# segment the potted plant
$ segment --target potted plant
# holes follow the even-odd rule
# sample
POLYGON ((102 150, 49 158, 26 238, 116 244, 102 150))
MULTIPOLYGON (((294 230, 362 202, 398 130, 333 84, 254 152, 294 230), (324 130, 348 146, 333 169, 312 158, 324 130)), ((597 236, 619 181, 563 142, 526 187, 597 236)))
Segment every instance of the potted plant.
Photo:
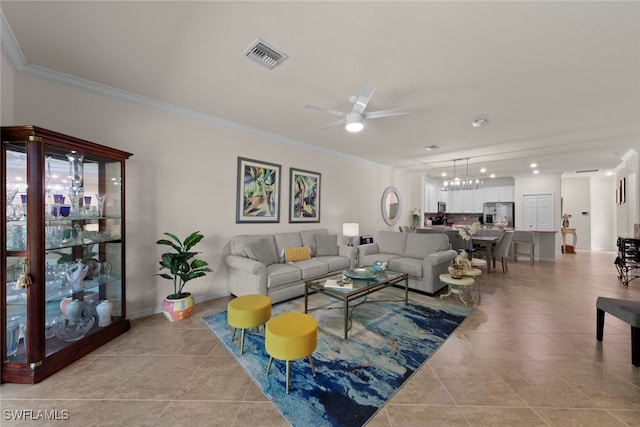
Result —
POLYGON ((157 240, 156 244, 170 246, 174 251, 163 253, 159 262, 161 271, 166 269, 170 273, 158 273, 157 275, 173 282, 173 293, 167 296, 162 304, 162 311, 166 318, 171 321, 176 321, 189 317, 193 306, 193 299, 191 293, 183 291, 185 284, 191 280, 205 276, 207 272, 211 272, 207 262, 196 258, 199 252, 193 252, 192 248, 201 241, 204 236, 198 231, 192 233, 182 241, 176 236, 170 233, 163 233, 172 240, 164 239, 157 240))

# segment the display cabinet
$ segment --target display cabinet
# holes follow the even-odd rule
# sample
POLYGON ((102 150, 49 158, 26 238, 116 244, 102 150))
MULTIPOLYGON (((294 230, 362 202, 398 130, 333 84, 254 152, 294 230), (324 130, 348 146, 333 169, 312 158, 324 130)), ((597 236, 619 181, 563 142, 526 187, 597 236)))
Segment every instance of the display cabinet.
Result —
POLYGON ((0 161, 3 167, 1 176, 5 202, 1 209, 0 234, 6 238, 0 248, 0 265, 4 280, 0 280, 0 291, 3 296, 0 308, 0 330, 3 334, 0 344, 2 382, 35 383, 40 381, 129 329, 130 324, 126 317, 125 290, 125 162, 132 154, 34 126, 2 127, 0 161))

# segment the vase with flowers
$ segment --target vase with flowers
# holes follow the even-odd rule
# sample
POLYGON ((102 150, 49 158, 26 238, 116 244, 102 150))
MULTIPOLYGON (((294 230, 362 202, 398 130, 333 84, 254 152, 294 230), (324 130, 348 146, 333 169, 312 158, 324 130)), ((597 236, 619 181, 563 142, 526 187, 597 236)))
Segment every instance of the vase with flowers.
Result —
POLYGON ((461 238, 468 241, 472 238, 473 235, 477 233, 480 227, 480 223, 479 222, 475 222, 468 226, 466 226, 458 227, 458 233, 461 238))
POLYGON ((412 208, 414 209, 411 209, 409 213, 410 213, 411 224, 412 231, 415 231, 420 225, 420 221, 422 216, 421 209, 417 208, 412 208))

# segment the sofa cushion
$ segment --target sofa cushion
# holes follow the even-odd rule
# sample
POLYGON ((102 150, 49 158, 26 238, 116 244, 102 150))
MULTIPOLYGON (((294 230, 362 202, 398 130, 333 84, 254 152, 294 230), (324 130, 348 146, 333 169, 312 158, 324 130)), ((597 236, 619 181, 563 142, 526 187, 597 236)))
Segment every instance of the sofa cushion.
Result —
POLYGON ((328 272, 341 271, 350 268, 350 259, 342 256, 320 256, 315 258, 316 260, 327 264, 328 266, 328 272))
POLYGON ((385 231, 379 231, 376 235, 376 243, 378 244, 380 253, 395 254, 393 255, 404 256, 405 254, 406 238, 409 233, 405 233, 385 231))
POLYGON ((447 250, 449 249, 449 238, 444 234, 429 234, 405 233, 407 237, 405 255, 406 257, 423 259, 428 255, 437 252, 447 250))
POLYGON ((316 248, 316 256, 338 256, 337 235, 330 235, 318 234, 315 236, 316 248))
POLYGON ((281 264, 278 263, 267 266, 267 288, 295 282, 302 280, 302 270, 292 264, 281 264))
POLYGON ((302 246, 304 247, 290 248, 285 248, 285 263, 292 263, 298 261, 307 260, 311 258, 310 251, 310 247, 302 246))
POLYGON ((262 238, 252 243, 248 244, 244 247, 244 249, 247 257, 263 263, 266 265, 270 265, 278 262, 278 257, 272 242, 266 238, 262 238))
POLYGON ((423 277, 422 260, 414 258, 399 257, 390 260, 388 266, 389 270, 408 273, 411 277, 421 278, 423 277))
POLYGON ((311 248, 311 256, 313 257, 317 255, 316 248, 316 242, 315 237, 319 235, 327 235, 329 234, 328 230, 324 229, 316 229, 314 230, 304 230, 300 232, 301 237, 303 245, 311 248))
POLYGON ((279 262, 284 262, 284 248, 291 248, 300 247, 304 246, 299 232, 290 232, 288 233, 278 233, 274 234, 275 243, 277 252, 279 258, 279 262))
POLYGON ((329 271, 328 264, 320 261, 314 258, 309 260, 299 261, 289 265, 295 266, 301 270, 302 279, 307 279, 315 277, 322 275, 326 275, 329 271))

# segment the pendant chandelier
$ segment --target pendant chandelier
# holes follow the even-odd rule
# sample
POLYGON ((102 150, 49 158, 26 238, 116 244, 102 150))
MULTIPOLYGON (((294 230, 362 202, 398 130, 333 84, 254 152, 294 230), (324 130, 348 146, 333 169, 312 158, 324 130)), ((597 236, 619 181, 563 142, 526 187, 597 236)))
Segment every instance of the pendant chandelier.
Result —
POLYGON ((468 168, 468 162, 469 158, 464 159, 453 159, 454 166, 454 170, 453 177, 448 179, 443 179, 441 183, 441 190, 444 191, 467 190, 476 189, 482 188, 483 184, 482 179, 475 177, 469 175, 468 168), (458 176, 456 173, 456 161, 466 160, 466 175, 458 176))

